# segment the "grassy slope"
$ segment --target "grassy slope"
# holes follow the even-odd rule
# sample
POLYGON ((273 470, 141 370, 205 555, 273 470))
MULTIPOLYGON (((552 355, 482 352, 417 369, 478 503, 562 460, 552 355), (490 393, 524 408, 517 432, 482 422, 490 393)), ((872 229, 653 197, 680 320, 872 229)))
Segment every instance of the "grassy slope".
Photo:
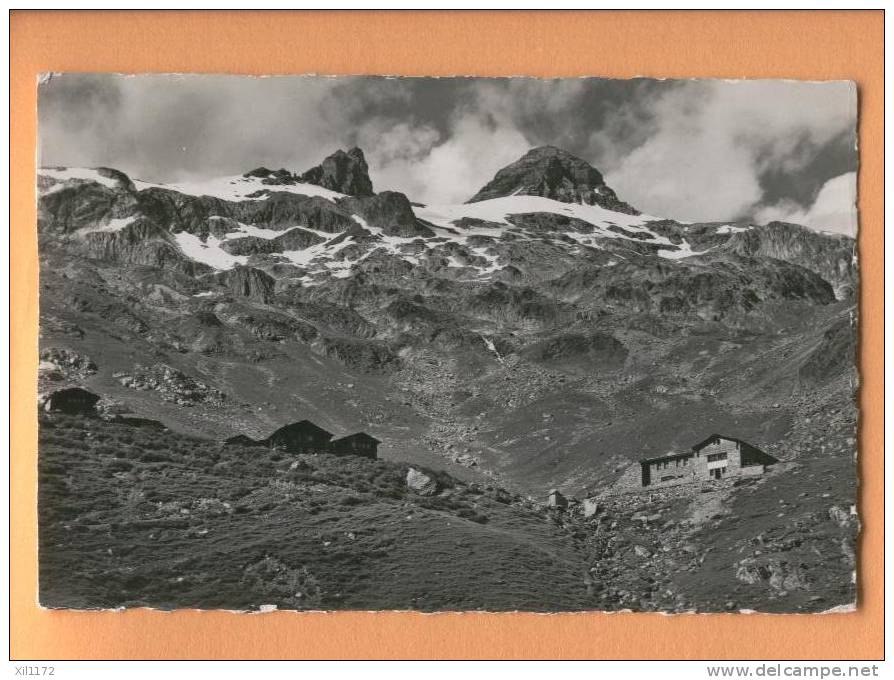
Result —
POLYGON ((221 449, 216 443, 98 420, 55 415, 41 420, 40 499, 41 602, 46 606, 71 607, 148 606, 248 609, 270 604, 292 609, 492 609, 560 610, 592 607, 583 578, 584 561, 575 541, 541 509, 492 488, 468 486, 440 473, 445 492, 427 499, 405 490, 406 465, 324 455, 276 458, 264 449, 221 449))
POLYGON ((814 403, 783 441, 789 459, 762 478, 739 483, 690 487, 605 498, 597 516, 551 511, 499 489, 461 482, 437 472, 443 491, 437 497, 420 497, 405 489, 406 464, 325 455, 279 456, 261 448, 221 448, 217 443, 90 418, 43 416, 40 426, 40 500, 41 602, 47 606, 72 607, 140 606, 251 609, 267 604, 290 609, 540 610, 721 610, 816 611, 851 602, 857 520, 847 514, 857 495, 848 439, 854 432, 854 410, 836 407, 849 387, 844 380, 822 401, 814 403), (741 578, 744 563, 754 579, 741 578))

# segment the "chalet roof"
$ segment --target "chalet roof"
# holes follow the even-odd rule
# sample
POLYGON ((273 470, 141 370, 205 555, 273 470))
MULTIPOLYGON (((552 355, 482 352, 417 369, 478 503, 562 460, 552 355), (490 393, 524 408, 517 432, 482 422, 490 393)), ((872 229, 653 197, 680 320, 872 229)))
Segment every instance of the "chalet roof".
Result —
POLYGON ((644 465, 653 463, 685 458, 693 456, 693 451, 690 450, 686 451, 672 451, 661 455, 640 460, 639 463, 644 465))
POLYGON ((331 438, 333 434, 318 426, 307 419, 285 425, 279 428, 270 435, 272 437, 278 434, 295 430, 309 432, 322 438, 331 438))
POLYGON ((76 413, 94 412, 95 406, 100 400, 100 396, 83 388, 74 386, 55 390, 48 394, 41 395, 40 402, 45 410, 76 413))
POLYGON ((361 439, 374 442, 375 444, 381 443, 381 440, 364 432, 357 432, 334 440, 330 443, 335 444, 340 442, 344 442, 356 439, 361 439))
POLYGON ((102 397, 84 388, 77 386, 70 386, 62 388, 53 391, 48 394, 49 397, 59 397, 76 396, 85 397, 97 401, 102 397))
POLYGON ((745 441, 735 437, 716 433, 713 433, 708 437, 693 446, 691 450, 697 451, 703 448, 716 438, 719 438, 743 444, 757 448, 753 445, 745 441))

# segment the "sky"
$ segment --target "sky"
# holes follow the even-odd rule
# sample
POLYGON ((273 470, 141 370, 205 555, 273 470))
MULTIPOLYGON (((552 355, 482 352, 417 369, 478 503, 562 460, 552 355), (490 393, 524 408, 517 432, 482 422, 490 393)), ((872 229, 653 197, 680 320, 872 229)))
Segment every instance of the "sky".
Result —
POLYGON ((414 201, 432 204, 464 202, 504 167, 533 147, 551 143, 593 164, 622 199, 650 215, 693 221, 794 221, 818 230, 855 234, 857 88, 850 82, 671 80, 425 78, 171 75, 56 74, 43 80, 39 88, 39 163, 44 166, 114 167, 140 180, 162 182, 239 174, 260 166, 303 172, 337 149, 358 146, 365 152, 375 190, 402 190, 414 201))

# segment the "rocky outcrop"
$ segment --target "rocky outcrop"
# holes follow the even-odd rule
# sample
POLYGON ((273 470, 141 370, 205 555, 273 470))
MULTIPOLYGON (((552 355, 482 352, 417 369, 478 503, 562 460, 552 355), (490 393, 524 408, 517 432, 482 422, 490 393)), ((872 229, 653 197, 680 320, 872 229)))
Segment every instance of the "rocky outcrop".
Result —
POLYGON ((294 174, 283 168, 276 170, 271 170, 263 166, 242 174, 246 178, 256 178, 261 179, 262 184, 271 185, 288 185, 297 183, 297 179, 294 174))
POLYGON ((322 243, 326 240, 315 233, 299 228, 293 228, 272 239, 250 236, 226 240, 221 243, 221 248, 232 255, 256 255, 278 253, 282 253, 286 251, 302 250, 314 245, 322 243))
POLYGON ((244 328, 250 332, 256 337, 265 341, 278 342, 289 340, 298 340, 304 342, 310 342, 318 336, 318 331, 312 324, 278 312, 259 310, 253 310, 250 312, 238 313, 228 317, 228 321, 233 324, 244 328))
POLYGON ((234 203, 212 196, 193 196, 167 189, 156 187, 151 187, 136 193, 134 197, 137 202, 139 214, 151 220, 163 228, 173 233, 185 231, 204 239, 215 230, 214 221, 221 218, 234 218, 234 203))
POLYGON ((237 266, 232 269, 214 275, 216 281, 226 286, 234 295, 247 298, 261 302, 268 302, 272 299, 275 283, 272 277, 260 270, 250 267, 237 266))
POLYGON ((391 191, 384 191, 374 196, 364 197, 351 197, 340 200, 338 205, 353 213, 359 215, 369 226, 381 228, 386 235, 397 236, 408 238, 419 236, 435 236, 433 232, 416 218, 409 200, 403 193, 391 191))
POLYGON ((241 223, 268 229, 286 229, 299 226, 336 234, 357 224, 349 214, 332 202, 320 197, 310 197, 299 194, 264 190, 266 194, 255 199, 233 202, 207 196, 189 196, 165 189, 151 188, 140 192, 137 196, 140 213, 149 217, 172 232, 186 231, 203 239, 210 234, 217 236, 238 230, 241 223))
POLYGON ((815 272, 828 282, 840 293, 839 298, 853 294, 857 276, 855 240, 849 236, 819 233, 799 225, 781 222, 772 222, 766 225, 755 227, 733 234, 723 249, 747 257, 773 258, 796 264, 815 272))
POLYGON ((635 215, 639 213, 636 209, 619 199, 615 193, 605 182, 600 172, 585 161, 555 146, 543 146, 532 149, 517 161, 500 170, 493 179, 468 201, 470 203, 518 194, 541 196, 564 202, 573 203, 595 204, 610 210, 635 215))
POLYGON ((583 361, 595 369, 616 369, 623 365, 628 353, 627 348, 618 340, 610 335, 598 332, 589 334, 579 333, 565 333, 530 345, 522 351, 522 355, 535 361, 548 362, 558 362, 572 360, 583 361))
POLYGON ((64 348, 53 347, 42 350, 39 355, 40 359, 39 369, 40 377, 51 380, 75 380, 85 378, 96 373, 98 369, 97 365, 91 358, 84 354, 64 348))
POLYGON ((582 233, 590 233, 594 232, 594 226, 582 220, 564 215, 552 213, 521 213, 507 216, 507 221, 516 226, 535 232, 547 233, 552 232, 563 232, 572 231, 582 233))
POLYGON ((718 256, 702 258, 700 262, 672 263, 655 258, 630 259, 613 267, 586 266, 567 273, 552 282, 551 286, 566 301, 586 306, 590 300, 602 307, 637 314, 645 312, 676 316, 694 315, 706 319, 719 319, 756 310, 763 303, 775 300, 795 300, 824 305, 834 301, 834 294, 830 285, 813 271, 781 260, 718 256))
POLYGON ((135 390, 156 391, 163 400, 182 406, 194 406, 200 404, 219 407, 226 399, 226 395, 203 381, 194 378, 173 367, 160 363, 147 367, 136 365, 130 373, 117 372, 112 375, 123 386, 135 390))
POLYGON ((386 344, 382 342, 340 337, 322 337, 314 342, 314 348, 325 356, 333 359, 349 367, 362 372, 376 373, 389 371, 397 367, 398 358, 386 344))
POLYGON ((337 333, 361 338, 372 338, 377 334, 376 326, 354 309, 347 306, 331 304, 324 302, 291 301, 285 293, 282 297, 282 305, 286 307, 296 316, 315 325, 337 333))
POLYGON ((138 212, 138 202, 133 194, 125 190, 93 182, 68 182, 61 188, 40 195, 38 199, 38 230, 43 231, 70 233, 85 228, 108 223, 112 220, 130 217, 138 212))
POLYGON ((196 262, 187 257, 172 239, 169 233, 153 221, 136 215, 134 219, 119 229, 112 231, 99 229, 79 234, 77 246, 92 258, 125 264, 144 265, 172 270, 193 275, 211 270, 208 266, 196 262))
POLYGON ((463 296, 456 306, 455 310, 479 318, 487 319, 497 322, 524 322, 529 328, 553 327, 557 324, 569 321, 573 316, 573 310, 561 301, 549 297, 530 287, 509 285, 498 281, 483 289, 472 291, 471 295, 463 296))
POLYGON ((331 233, 341 232, 357 225, 350 213, 329 200, 319 197, 309 197, 298 194, 275 191, 262 200, 248 201, 231 204, 226 213, 241 222, 265 228, 282 229, 301 226, 331 233))
POLYGON ((314 184, 344 194, 355 196, 373 196, 373 186, 368 174, 368 167, 363 153, 361 149, 355 147, 347 151, 339 150, 326 158, 321 164, 310 169, 298 176, 299 181, 314 184))

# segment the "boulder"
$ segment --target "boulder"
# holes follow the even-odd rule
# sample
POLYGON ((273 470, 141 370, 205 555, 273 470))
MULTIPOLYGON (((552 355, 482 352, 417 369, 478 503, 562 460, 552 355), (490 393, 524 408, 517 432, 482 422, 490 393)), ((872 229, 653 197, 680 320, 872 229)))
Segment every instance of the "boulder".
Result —
POLYGON ((652 551, 648 548, 644 546, 640 545, 634 545, 634 552, 640 557, 647 558, 652 555, 652 551))
POLYGON ((437 482, 430 476, 420 471, 413 468, 409 468, 406 479, 406 483, 407 487, 418 495, 427 496, 432 496, 437 492, 438 488, 437 482))
POLYGON ((600 511, 601 507, 597 499, 588 498, 584 499, 582 505, 583 511, 583 515, 586 519, 595 515, 600 511))

